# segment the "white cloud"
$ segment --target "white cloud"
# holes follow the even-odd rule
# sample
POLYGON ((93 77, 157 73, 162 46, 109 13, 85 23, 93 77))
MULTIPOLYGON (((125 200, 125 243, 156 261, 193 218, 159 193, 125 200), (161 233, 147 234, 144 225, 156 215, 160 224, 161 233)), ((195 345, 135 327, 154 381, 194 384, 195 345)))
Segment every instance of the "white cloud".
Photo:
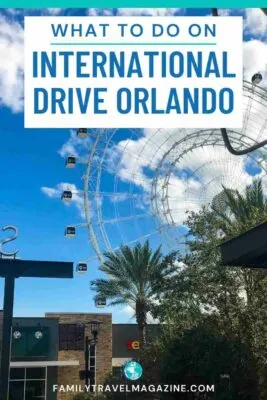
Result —
MULTIPOLYGON (((129 319, 127 320, 135 322, 136 319, 135 314, 135 305, 127 305, 124 307, 116 313, 118 317, 121 314, 123 314, 125 318, 129 319)), ((159 322, 159 320, 158 319, 154 319, 150 312, 147 315, 147 323, 150 324, 158 324, 159 322)))
POLYGON ((19 9, 15 8, 6 8, 5 11, 8 15, 13 16, 18 16, 22 15, 23 9, 17 8, 19 9))
POLYGON ((55 198, 60 199, 63 191, 66 190, 70 190, 72 193, 72 198, 71 203, 64 203, 68 206, 73 203, 78 210, 81 216, 84 218, 83 194, 76 186, 76 185, 69 183, 58 183, 55 188, 47 187, 41 187, 41 191, 47 196, 50 198, 55 198))
MULTIPOLYGON (((218 8, 218 16, 243 16, 244 20, 244 33, 256 37, 262 37, 266 35, 267 31, 267 17, 260 8, 232 8, 228 9, 218 8)), ((206 14, 210 16, 210 13, 206 14)))
POLYGON ((89 8, 86 13, 91 16, 169 16, 177 14, 183 14, 186 9, 180 8, 89 8))
POLYGON ((55 16, 59 15, 63 13, 65 9, 61 8, 6 8, 5 11, 9 16, 15 16, 36 15, 48 15, 55 16))
POLYGON ((42 187, 41 190, 44 194, 51 198, 59 198, 60 196, 59 189, 52 188, 48 187, 42 187))
POLYGON ((70 136, 67 142, 63 144, 59 151, 57 152, 61 155, 60 156, 64 158, 68 156, 82 157, 83 155, 87 155, 91 140, 89 137, 86 139, 81 139, 77 137, 77 135, 76 130, 71 130, 70 132, 70 136))
MULTIPOLYGON (((247 80, 251 81, 251 78, 255 72, 260 72, 263 74, 263 79, 262 83, 265 87, 267 84, 267 43, 255 39, 245 42, 243 46, 244 50, 244 75, 247 80)), ((266 19, 267 21, 267 17, 264 16, 266 19)))
POLYGON ((231 13, 231 9, 222 9, 220 8, 218 12, 219 16, 229 16, 231 13))
POLYGON ((90 8, 87 10, 87 14, 90 16, 113 16, 114 14, 114 10, 116 10, 117 9, 109 8, 90 8))
POLYGON ((243 190, 247 184, 251 184, 252 178, 244 169, 244 158, 232 155, 223 147, 204 146, 187 153, 175 167, 168 181, 167 189, 159 194, 160 199, 159 204, 164 205, 163 211, 169 210, 167 217, 163 214, 162 218, 167 218, 169 223, 173 222, 177 224, 181 224, 186 220, 186 211, 198 211, 202 205, 211 203, 215 195, 221 192, 223 185, 229 188, 243 190), (185 169, 189 171, 189 177, 184 176, 180 177, 175 176, 177 172, 185 169), (164 195, 169 197, 165 199, 164 195))
POLYGON ((12 22, 0 15, 0 104, 10 108, 14 112, 19 112, 23 110, 23 27, 17 22, 12 22))
POLYGON ((262 37, 266 35, 267 31, 267 17, 262 11, 260 8, 246 8, 245 11, 245 21, 244 28, 245 32, 254 36, 257 36, 262 37))
POLYGON ((134 318, 134 305, 130 306, 132 305, 126 305, 126 306, 122 308, 119 312, 120 313, 126 314, 129 318, 134 318))
POLYGON ((122 202, 128 199, 129 198, 129 194, 125 193, 113 193, 115 194, 111 194, 111 196, 109 196, 110 201, 115 203, 118 202, 122 202))
POLYGON ((57 16, 57 15, 61 14, 61 12, 65 9, 59 8, 47 8, 43 10, 45 11, 49 14, 53 16, 57 16))
MULTIPOLYGON (((61 199, 61 196, 64 190, 68 190, 72 192, 72 198, 70 203, 63 203, 67 206, 74 205, 77 209, 82 219, 85 219, 84 200, 84 194, 83 190, 79 190, 76 185, 71 183, 62 182, 53 187, 47 187, 45 186, 41 187, 41 191, 48 197, 51 199, 61 199)), ((90 202, 90 213, 91 217, 95 216, 96 208, 101 206, 103 199, 101 195, 97 196, 94 194, 93 198, 90 202)))
POLYGON ((177 13, 181 13, 182 9, 183 11, 185 9, 175 8, 121 8, 119 9, 118 10, 117 15, 128 16, 140 16, 138 15, 145 16, 169 16, 174 15, 177 13))

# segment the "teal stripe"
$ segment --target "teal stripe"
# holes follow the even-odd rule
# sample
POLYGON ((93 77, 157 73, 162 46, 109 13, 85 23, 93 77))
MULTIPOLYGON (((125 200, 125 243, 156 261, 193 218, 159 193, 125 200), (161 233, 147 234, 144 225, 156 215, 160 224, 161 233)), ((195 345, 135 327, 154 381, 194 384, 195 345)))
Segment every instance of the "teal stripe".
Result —
POLYGON ((51 42, 53 43, 49 43, 53 46, 90 46, 95 45, 100 46, 104 45, 115 46, 170 46, 181 46, 185 45, 190 46, 200 46, 211 45, 213 46, 217 44, 215 43, 191 43, 193 42, 185 43, 178 42, 176 43, 156 43, 158 42, 150 43, 126 43, 120 42, 122 43, 112 43, 92 42, 78 42, 72 43, 66 42, 51 42))
POLYGON ((39 0, 37 3, 36 0, 0 0, 0 7, 7 8, 43 8, 48 7, 53 8, 84 8, 99 7, 101 4, 101 8, 151 8, 158 7, 163 8, 167 7, 178 8, 209 8, 213 7, 228 8, 249 8, 266 7, 266 0, 222 0, 218 5, 218 1, 200 0, 126 0, 102 0, 100 3, 99 0, 39 0))

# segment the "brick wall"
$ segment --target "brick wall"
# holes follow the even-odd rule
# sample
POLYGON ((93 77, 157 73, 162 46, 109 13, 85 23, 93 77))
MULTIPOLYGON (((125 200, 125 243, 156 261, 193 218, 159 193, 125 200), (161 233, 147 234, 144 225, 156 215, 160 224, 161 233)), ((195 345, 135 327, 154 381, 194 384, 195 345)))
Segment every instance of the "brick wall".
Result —
MULTIPOLYGON (((96 354, 96 384, 102 384, 107 376, 112 370, 112 314, 96 314, 56 313, 46 313, 46 317, 51 317, 58 318, 59 323, 85 323, 92 319, 101 321, 100 331, 98 335, 98 340, 96 354)), ((58 353, 58 360, 79 360, 80 364, 79 367, 58 367, 58 377, 57 381, 58 385, 77 384, 84 384, 84 381, 81 381, 79 377, 79 371, 85 369, 84 351, 63 350, 58 353)), ((62 393, 64 392, 58 394, 58 400, 72 400, 74 394, 70 393, 62 393)), ((89 325, 85 330, 85 335, 92 339, 92 337, 89 325)))

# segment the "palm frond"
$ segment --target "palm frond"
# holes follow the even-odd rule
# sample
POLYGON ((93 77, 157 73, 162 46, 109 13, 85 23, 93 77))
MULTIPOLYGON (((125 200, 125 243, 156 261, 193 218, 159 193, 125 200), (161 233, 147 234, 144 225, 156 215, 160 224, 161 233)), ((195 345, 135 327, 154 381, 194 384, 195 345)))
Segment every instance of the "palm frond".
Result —
POLYGON ((228 234, 235 231, 238 226, 241 228, 246 226, 247 222, 255 220, 255 211, 257 215, 257 220, 255 224, 259 222, 258 220, 261 215, 265 218, 267 210, 267 201, 263 190, 262 179, 254 179, 251 185, 247 185, 243 194, 236 190, 229 189, 223 186, 224 195, 226 200, 227 208, 227 212, 220 212, 213 209, 213 211, 218 218, 220 228, 224 233, 228 234))
POLYGON ((102 296, 107 299, 109 305, 131 304, 138 305, 137 320, 143 320, 155 298, 155 293, 159 293, 164 287, 164 283, 174 270, 173 262, 174 252, 164 257, 161 252, 161 247, 158 247, 154 252, 150 246, 149 241, 147 241, 142 245, 139 243, 133 248, 126 245, 121 246, 116 252, 108 252, 104 254, 104 261, 99 269, 106 275, 106 279, 96 279, 91 282, 91 287, 96 293, 95 297, 102 296))

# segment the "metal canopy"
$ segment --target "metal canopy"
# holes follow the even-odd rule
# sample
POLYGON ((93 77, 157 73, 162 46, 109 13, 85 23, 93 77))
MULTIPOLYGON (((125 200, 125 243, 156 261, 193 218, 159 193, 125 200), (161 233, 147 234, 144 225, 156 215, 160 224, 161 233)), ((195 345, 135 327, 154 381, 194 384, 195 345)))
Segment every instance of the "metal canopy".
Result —
POLYGON ((225 242, 220 245, 221 251, 222 260, 222 264, 226 266, 246 267, 253 268, 267 268, 267 221, 254 227, 248 231, 236 237, 225 242))
POLYGON ((6 277, 10 276, 17 277, 54 278, 73 278, 73 263, 69 262, 42 261, 37 261, 16 259, 0 258, 0 277, 6 277))

